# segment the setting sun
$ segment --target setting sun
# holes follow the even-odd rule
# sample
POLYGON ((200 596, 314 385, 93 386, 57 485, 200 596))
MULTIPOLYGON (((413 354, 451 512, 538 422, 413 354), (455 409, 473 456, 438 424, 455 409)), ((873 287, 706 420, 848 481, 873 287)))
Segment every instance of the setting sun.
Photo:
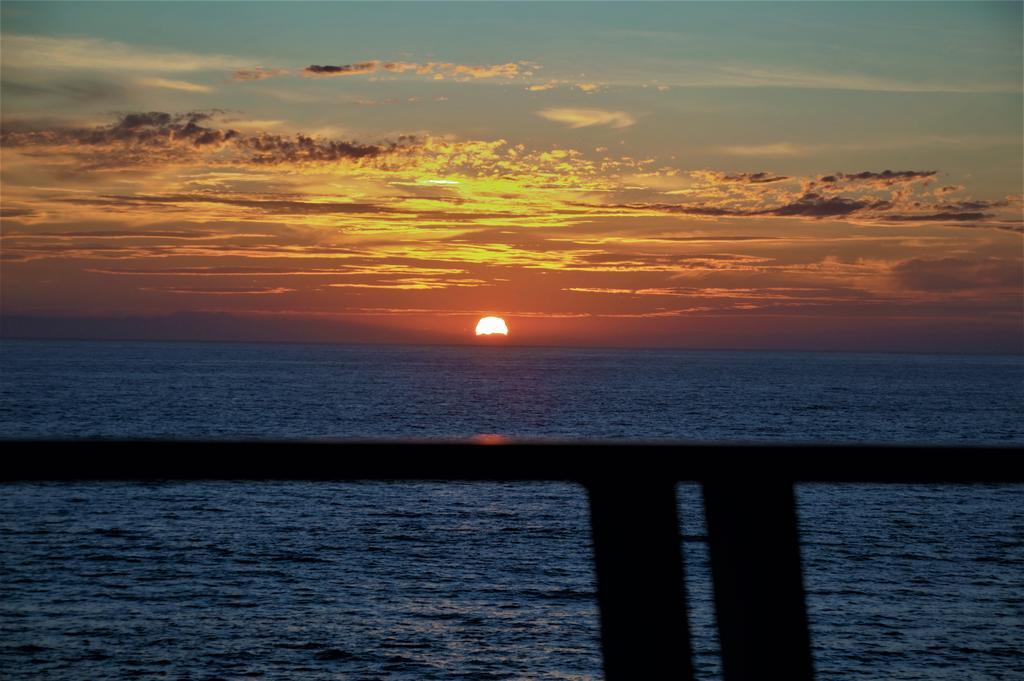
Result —
POLYGON ((492 335, 497 334, 506 336, 510 333, 504 320, 498 317, 489 316, 480 319, 476 327, 475 332, 477 336, 484 335, 492 335))

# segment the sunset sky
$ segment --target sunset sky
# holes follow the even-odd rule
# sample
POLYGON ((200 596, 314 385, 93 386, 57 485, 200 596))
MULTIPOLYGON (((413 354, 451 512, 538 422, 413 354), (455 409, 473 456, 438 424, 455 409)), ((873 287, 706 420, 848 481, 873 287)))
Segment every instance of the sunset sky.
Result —
POLYGON ((476 320, 490 314, 504 317, 517 343, 736 348, 1007 351, 1022 350, 1022 12, 1020 3, 512 3, 4 3, 2 7, 2 310, 6 334, 121 334, 150 337, 472 343, 476 320))

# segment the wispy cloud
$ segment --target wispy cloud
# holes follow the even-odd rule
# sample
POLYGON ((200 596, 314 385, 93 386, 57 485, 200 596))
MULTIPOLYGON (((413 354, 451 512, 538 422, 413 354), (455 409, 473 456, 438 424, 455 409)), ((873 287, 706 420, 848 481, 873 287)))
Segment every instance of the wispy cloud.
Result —
POLYGON ((140 85, 150 87, 161 88, 188 92, 205 93, 212 92, 213 88, 208 86, 180 80, 175 80, 160 78, 142 78, 137 81, 140 85))
POLYGON ((777 143, 746 145, 728 145, 719 147, 715 150, 727 155, 760 157, 795 156, 803 155, 811 151, 811 147, 800 146, 789 143, 781 142, 777 143))
POLYGON ((587 93, 594 93, 602 91, 605 87, 604 84, 592 82, 576 82, 568 80, 563 80, 554 79, 543 82, 535 83, 526 87, 526 91, 538 92, 551 90, 562 86, 569 87, 587 93))
POLYGON ((709 151, 731 156, 768 157, 801 157, 824 153, 848 152, 852 153, 873 152, 889 152, 895 149, 984 149, 1011 146, 1020 148, 1021 136, 982 134, 945 135, 915 135, 907 134, 885 138, 871 138, 848 142, 831 141, 815 142, 795 142, 783 140, 761 143, 723 145, 708 147, 709 151))
POLYGON ((708 182, 714 182, 748 184, 769 184, 786 181, 792 178, 786 176, 773 174, 765 171, 750 173, 734 173, 730 174, 718 171, 711 171, 704 170, 700 171, 694 171, 690 174, 696 178, 708 182))
POLYGON ((782 67, 777 68, 747 65, 732 65, 720 64, 713 67, 693 84, 741 87, 783 87, 803 89, 828 89, 885 92, 951 92, 955 93, 1018 92, 1022 89, 1020 83, 1002 82, 944 82, 900 79, 853 72, 834 72, 805 70, 782 67))
POLYGON ((288 75, 292 71, 282 68, 258 68, 252 68, 236 70, 232 75, 232 79, 236 81, 254 81, 263 80, 274 77, 288 75))
POLYGON ((579 128, 595 126, 606 126, 614 128, 624 128, 634 125, 637 121, 631 114, 619 111, 610 111, 598 109, 553 108, 540 111, 538 115, 550 121, 566 124, 571 128, 579 128))
POLYGON ((5 35, 3 56, 5 68, 26 68, 36 70, 93 70, 109 72, 139 71, 152 72, 184 72, 208 70, 231 70, 241 68, 252 61, 228 55, 204 54, 157 49, 94 38, 61 38, 27 35, 5 35))

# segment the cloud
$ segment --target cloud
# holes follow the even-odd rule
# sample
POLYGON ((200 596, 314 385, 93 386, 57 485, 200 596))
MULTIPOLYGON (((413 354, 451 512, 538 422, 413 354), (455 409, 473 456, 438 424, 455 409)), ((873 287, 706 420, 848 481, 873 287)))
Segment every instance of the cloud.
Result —
POLYGON ((758 172, 756 173, 738 173, 732 174, 716 173, 717 177, 720 181, 737 183, 754 184, 765 184, 785 181, 791 179, 787 176, 781 176, 775 175, 765 172, 758 172))
POLYGON ((112 125, 89 128, 57 127, 39 130, 6 129, 1 138, 3 145, 9 147, 74 145, 84 147, 99 147, 119 143, 155 147, 169 147, 187 145, 198 147, 223 143, 239 136, 236 130, 222 131, 202 124, 213 116, 211 112, 194 112, 173 115, 165 112, 136 112, 122 115, 120 119, 112 125))
POLYGON ((940 204, 937 207, 943 210, 960 211, 983 210, 1010 206, 1011 200, 992 201, 980 200, 961 200, 948 203, 940 204))
POLYGON ((48 232, 36 231, 19 231, 6 230, 1 238, 58 240, 97 239, 145 239, 204 240, 230 238, 236 238, 239 234, 218 234, 213 232, 191 231, 143 230, 109 230, 48 232))
MULTIPOLYGON (((829 219, 880 226, 941 224, 1022 232, 1019 214, 1011 215, 1012 198, 1000 201, 951 198, 922 186, 939 175, 936 170, 895 170, 847 172, 796 178, 767 171, 731 172, 669 168, 647 173, 653 160, 607 157, 599 162, 574 149, 532 150, 500 140, 452 140, 405 136, 373 142, 258 130, 258 125, 231 127, 231 116, 222 111, 196 111, 176 114, 152 111, 122 114, 111 124, 85 127, 16 120, 5 123, 0 140, 22 162, 40 169, 42 160, 53 159, 48 168, 66 178, 91 171, 165 167, 172 164, 198 169, 209 178, 135 194, 112 187, 87 199, 62 200, 53 204, 92 206, 138 212, 150 204, 181 213, 197 203, 218 204, 267 215, 312 216, 373 214, 379 222, 411 219, 417 215, 423 228, 444 228, 444 222, 540 219, 555 223, 586 214, 596 219, 636 212, 714 218, 750 218, 829 219), (213 167, 251 174, 255 168, 285 170, 345 163, 345 172, 363 174, 370 183, 390 179, 417 187, 433 178, 460 185, 459 211, 439 210, 424 201, 454 202, 455 196, 368 194, 369 200, 295 200, 301 193, 293 182, 285 182, 269 196, 253 199, 250 181, 240 176, 223 182, 211 176, 213 167), (500 177, 504 201, 499 204, 473 186, 475 178, 500 177), (580 192, 616 192, 607 204, 585 203, 580 192), (554 189, 577 193, 573 196, 542 198, 533 192, 554 189), (667 202, 668 194, 685 196, 681 203, 667 202)), ((618 128, 636 121, 627 114, 597 109, 547 109, 540 115, 574 127, 601 125, 618 128)), ((34 197, 17 198, 17 205, 34 210, 34 197)))
POLYGON ((290 74, 291 70, 282 68, 252 68, 236 70, 232 75, 232 79, 236 81, 256 81, 290 74))
POLYGON ((883 209, 891 206, 890 202, 861 199, 853 199, 841 197, 824 197, 815 193, 807 193, 792 203, 761 211, 750 213, 756 215, 797 216, 818 218, 846 216, 865 209, 883 209))
POLYGON ((841 182, 852 183, 860 183, 874 186, 880 188, 885 188, 897 184, 921 181, 931 181, 937 175, 937 171, 932 170, 920 171, 914 170, 896 171, 886 170, 879 172, 866 171, 858 173, 838 173, 820 177, 816 183, 828 185, 834 185, 841 182))
POLYGON ((403 137, 396 141, 377 144, 367 144, 349 141, 316 138, 298 134, 292 137, 277 134, 261 133, 240 138, 236 145, 252 152, 251 160, 257 163, 270 164, 302 162, 351 160, 375 157, 413 145, 413 138, 403 137))
POLYGON ((482 65, 446 64, 440 64, 438 67, 440 71, 457 76, 464 75, 474 78, 486 78, 501 77, 512 78, 518 76, 520 71, 518 63, 506 63, 504 64, 482 65))
POLYGON ((144 78, 137 81, 140 85, 159 88, 190 92, 205 93, 212 92, 213 88, 207 86, 180 80, 173 80, 161 78, 144 78))
POLYGON ((853 72, 819 71, 749 64, 731 64, 699 62, 687 62, 684 68, 677 68, 671 76, 673 86, 722 87, 736 88, 745 87, 762 87, 880 92, 935 93, 1019 93, 1021 89, 1020 83, 1011 81, 949 81, 943 82, 901 79, 853 72))
MULTIPOLYGON (((885 223, 967 223, 988 221, 995 216, 983 210, 1009 206, 1010 202, 965 201, 943 204, 929 204, 918 201, 906 202, 880 199, 872 195, 854 196, 829 196, 809 191, 795 198, 790 198, 775 206, 761 207, 748 207, 740 203, 695 203, 691 204, 635 203, 613 205, 608 208, 658 212, 703 217, 780 217, 813 219, 846 218, 862 222, 885 223)), ((988 222, 979 226, 1014 231, 1023 231, 1018 220, 1009 223, 988 222)), ((704 176, 713 175, 713 171, 697 171, 704 176)), ((723 179, 731 176, 723 175, 723 179)))
POLYGON ((431 63, 422 64, 409 62, 384 62, 379 64, 383 70, 391 72, 400 73, 411 71, 424 75, 431 73, 438 65, 431 63))
POLYGON ((300 133, 292 136, 262 132, 246 134, 231 128, 215 127, 209 123, 219 111, 173 114, 162 112, 140 112, 123 114, 115 124, 88 128, 74 127, 55 127, 40 129, 23 129, 19 126, 6 125, 0 140, 5 148, 29 148, 35 152, 48 148, 91 160, 94 167, 113 167, 137 165, 180 159, 189 154, 204 150, 229 148, 242 156, 232 160, 264 165, 288 163, 341 161, 372 158, 411 147, 415 141, 410 137, 401 137, 396 140, 376 144, 312 137, 300 133))
POLYGON ((441 62, 418 63, 414 62, 389 62, 378 60, 370 60, 356 63, 339 65, 311 65, 303 68, 303 75, 310 77, 328 77, 361 75, 383 71, 393 73, 415 72, 420 75, 433 74, 435 79, 442 79, 446 76, 465 79, 494 78, 514 78, 521 75, 521 66, 528 62, 514 62, 495 64, 483 64, 479 65, 441 62))
POLYGON ((591 93, 600 92, 605 86, 599 83, 585 82, 573 83, 572 81, 560 80, 550 80, 546 82, 529 85, 525 90, 533 92, 548 91, 560 86, 568 86, 586 93, 591 93))
POLYGON ((916 258, 900 262, 892 268, 892 274, 903 287, 914 290, 924 291, 947 292, 962 290, 994 289, 1019 289, 1024 279, 1024 263, 1021 259, 990 258, 976 259, 956 258, 929 259, 916 258))
MULTIPOLYGON (((0 218, 8 218, 29 217, 35 214, 34 210, 22 208, 0 208, 0 218)), ((5 234, 11 234, 8 229, 5 234)))
MULTIPOLYGON (((399 172, 414 174, 391 179, 419 181, 428 179, 493 177, 515 198, 537 189, 562 189, 568 191, 610 190, 618 182, 603 173, 637 169, 647 161, 629 158, 594 160, 574 148, 529 149, 524 145, 511 145, 505 140, 456 140, 433 137, 402 136, 373 142, 339 139, 337 132, 319 135, 285 134, 232 126, 234 116, 221 111, 183 113, 143 112, 122 115, 109 125, 80 126, 28 119, 9 121, 0 132, 4 153, 23 165, 59 174, 64 180, 100 170, 131 169, 155 170, 166 165, 191 166, 199 175, 209 175, 214 168, 245 168, 346 162, 351 172, 399 172)), ((506 201, 502 209, 523 213, 535 204, 506 201)), ((543 202, 554 220, 565 211, 546 198, 543 202)), ((481 195, 478 203, 493 203, 481 195)), ((89 182, 102 179, 94 175, 89 182)))
POLYGON ((311 65, 304 68, 304 74, 311 76, 343 76, 370 73, 376 71, 380 63, 377 61, 369 61, 352 64, 336 66, 332 65, 311 65))
POLYGON ((541 110, 538 115, 548 120, 569 125, 570 128, 579 128, 595 126, 606 126, 619 129, 631 126, 636 123, 636 119, 630 114, 623 112, 592 109, 557 108, 541 110))
POLYGON ((247 287, 213 288, 179 287, 170 286, 166 287, 143 287, 139 290, 153 292, 192 295, 274 295, 293 292, 297 289, 282 287, 247 287))
MULTIPOLYGON (((313 217, 318 216, 374 216, 381 219, 404 219, 419 220, 428 219, 452 222, 461 222, 511 217, 508 213, 476 209, 464 211, 427 209, 417 205, 407 206, 398 200, 392 199, 388 202, 364 201, 341 201, 305 200, 302 195, 276 197, 237 195, 229 195, 222 192, 199 192, 188 194, 172 194, 100 195, 95 197, 55 199, 63 204, 107 208, 111 210, 141 209, 146 214, 157 208, 189 211, 196 210, 200 204, 238 208, 265 216, 313 217)), ((126 238, 138 234, 117 232, 109 234, 93 232, 92 235, 102 238, 126 238)), ((208 235, 186 237, 176 232, 160 232, 171 238, 212 238, 208 235)), ((80 232, 72 236, 86 236, 80 232)))
POLYGON ((128 90, 122 85, 109 82, 77 77, 46 82, 28 82, 12 80, 5 77, 0 83, 4 97, 56 97, 75 103, 89 104, 102 101, 123 98, 128 90))
POLYGON ((307 215, 324 214, 366 214, 392 212, 388 208, 375 203, 357 202, 319 202, 283 199, 241 198, 209 193, 210 194, 199 194, 153 195, 102 195, 97 198, 72 198, 62 200, 67 203, 79 205, 93 205, 117 207, 123 206, 167 205, 197 203, 210 203, 256 209, 267 214, 303 214, 307 215))
POLYGON ((163 50, 92 38, 61 38, 25 35, 5 35, 3 58, 5 68, 24 68, 48 70, 93 70, 109 72, 130 71, 159 72, 181 72, 211 70, 230 70, 245 67, 245 59, 231 56, 211 54, 198 54, 176 51, 163 50))
POLYGON ((887 221, 904 222, 956 222, 963 221, 970 222, 979 221, 991 217, 990 214, 979 212, 963 212, 946 211, 935 213, 915 213, 886 215, 881 218, 887 221))
POLYGON ((773 144, 749 145, 730 145, 719 147, 717 150, 725 154, 739 156, 796 156, 807 153, 807 149, 788 143, 771 143, 773 144))

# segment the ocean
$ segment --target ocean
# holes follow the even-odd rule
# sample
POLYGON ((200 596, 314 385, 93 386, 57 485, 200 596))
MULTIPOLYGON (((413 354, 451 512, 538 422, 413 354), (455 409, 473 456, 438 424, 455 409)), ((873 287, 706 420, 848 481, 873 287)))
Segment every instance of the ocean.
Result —
POLYGON ((560 440, 596 439, 725 442, 823 442, 1024 445, 1024 356, 984 356, 583 349, 488 346, 370 346, 204 343, 4 341, 0 345, 0 438, 213 438, 344 439, 361 438, 446 439, 498 434, 514 438, 560 440))
MULTIPOLYGON (((597 679, 601 665, 585 491, 563 483, 405 483, 193 482, 189 483, 19 483, 0 486, 0 676, 6 679, 239 678, 368 679, 597 679)), ((965 444, 1020 446, 1024 441, 1024 358, 1009 356, 692 352, 659 350, 30 341, 0 343, 0 438, 452 439, 491 434, 524 439, 965 444)), ((820 679, 1024 679, 1024 485, 857 485, 815 484, 796 488, 815 669, 820 679)), ((720 678, 699 486, 680 484, 679 500, 698 679, 720 678)))

